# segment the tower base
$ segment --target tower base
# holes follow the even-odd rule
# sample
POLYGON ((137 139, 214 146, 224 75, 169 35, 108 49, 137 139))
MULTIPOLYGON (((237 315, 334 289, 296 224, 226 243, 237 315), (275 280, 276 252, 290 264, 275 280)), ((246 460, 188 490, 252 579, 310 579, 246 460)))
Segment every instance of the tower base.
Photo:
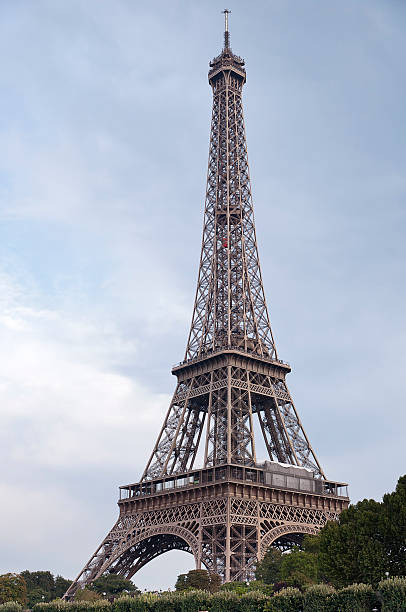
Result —
POLYGON ((224 582, 253 580, 256 562, 262 559, 269 546, 274 545, 284 548, 299 544, 304 534, 317 534, 327 521, 336 519, 342 510, 348 507, 349 501, 345 484, 316 479, 309 470, 272 462, 267 462, 254 468, 228 464, 200 470, 194 470, 180 475, 120 487, 119 518, 98 549, 65 594, 64 599, 72 599, 76 591, 106 573, 114 573, 129 578, 155 557, 174 549, 192 553, 197 569, 203 568, 221 575, 224 582))

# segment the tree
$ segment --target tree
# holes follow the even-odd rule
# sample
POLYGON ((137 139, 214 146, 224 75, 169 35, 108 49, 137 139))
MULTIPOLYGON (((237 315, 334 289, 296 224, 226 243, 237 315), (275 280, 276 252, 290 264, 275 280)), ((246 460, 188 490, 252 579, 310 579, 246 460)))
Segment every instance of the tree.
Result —
POLYGON ((132 582, 116 574, 107 574, 100 577, 93 581, 89 587, 92 590, 101 595, 105 594, 108 596, 115 596, 125 591, 132 592, 139 591, 132 582))
POLYGON ((60 575, 57 575, 55 579, 54 584, 53 598, 59 598, 63 597, 63 596, 69 587, 71 585, 72 581, 64 578, 60 575))
POLYGON ((210 573, 206 570, 191 570, 186 574, 179 575, 174 588, 178 591, 195 589, 196 590, 205 590, 212 592, 219 590, 221 583, 221 578, 218 574, 210 573))
POLYGON ((317 537, 313 536, 305 536, 301 547, 296 547, 291 551, 282 554, 279 549, 272 547, 269 548, 262 561, 258 563, 255 575, 257 579, 265 583, 274 585, 274 591, 277 585, 281 584, 283 588, 290 586, 301 588, 316 582, 318 578, 318 556, 319 542, 317 537))
POLYGON ((307 552, 312 553, 318 556, 320 549, 320 539, 319 535, 304 535, 303 540, 301 548, 302 549, 307 552))
POLYGON ((406 576, 406 475, 399 478, 395 491, 392 493, 384 495, 383 500, 382 525, 382 541, 387 557, 388 563, 387 570, 391 576, 406 576))
POLYGON ((337 522, 330 522, 320 531, 320 549, 319 558, 320 570, 337 588, 347 586, 354 583, 363 583, 372 584, 375 588, 387 571, 391 575, 404 575, 406 571, 406 475, 399 479, 395 492, 385 495, 381 503, 373 500, 364 500, 342 512, 337 522))
POLYGON ((296 548, 289 553, 282 555, 282 560, 279 572, 280 580, 285 581, 288 586, 296 587, 302 589, 306 586, 316 583, 318 578, 318 559, 316 554, 296 548))
POLYGON ((21 573, 26 583, 27 587, 28 607, 31 608, 37 603, 42 602, 48 602, 56 598, 62 597, 72 582, 59 575, 55 578, 53 574, 49 571, 39 571, 31 572, 26 570, 21 573))
POLYGON ((282 554, 280 550, 271 546, 266 553, 262 561, 257 564, 255 574, 256 579, 267 584, 273 584, 279 580, 280 580, 280 571, 282 560, 282 554))
POLYGON ((188 589, 187 576, 187 574, 182 574, 178 575, 177 580, 175 584, 175 590, 178 591, 183 591, 188 589))
POLYGON ((386 561, 383 565, 384 552, 381 542, 374 537, 379 532, 380 514, 381 508, 378 502, 366 499, 342 512, 338 522, 330 522, 320 531, 320 552, 319 557, 320 569, 337 589, 353 583, 367 583, 376 585, 382 577, 386 569, 386 561))
POLYGON ((28 593, 34 589, 38 589, 45 593, 49 594, 50 597, 53 592, 55 586, 53 574, 49 571, 39 571, 31 572, 27 570, 20 572, 26 583, 28 593))
POLYGON ((39 587, 29 589, 31 590, 27 591, 27 604, 28 608, 32 609, 34 605, 38 603, 45 602, 50 602, 52 598, 48 592, 39 587))
POLYGON ((237 581, 227 582, 223 584, 220 588, 221 591, 229 591, 237 594, 238 595, 242 595, 251 591, 258 591, 262 592, 267 595, 271 595, 273 592, 273 585, 266 584, 262 581, 254 580, 249 582, 241 581, 237 581))
POLYGON ((27 604, 30 609, 36 604, 42 602, 48 602, 53 599, 54 585, 54 575, 49 571, 39 571, 31 572, 25 569, 21 574, 26 582, 27 590, 27 604))
POLYGON ((23 605, 25 605, 27 601, 27 589, 25 580, 20 574, 12 573, 8 573, 0 576, 0 604, 11 601, 17 602, 23 605))

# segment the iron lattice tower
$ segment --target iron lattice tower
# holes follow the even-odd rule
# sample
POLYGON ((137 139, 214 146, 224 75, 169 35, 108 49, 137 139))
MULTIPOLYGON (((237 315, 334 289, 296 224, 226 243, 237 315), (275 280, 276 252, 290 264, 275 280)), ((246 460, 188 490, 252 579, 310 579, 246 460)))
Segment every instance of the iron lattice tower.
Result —
POLYGON ((220 573, 225 581, 251 579, 257 561, 271 544, 286 547, 299 542, 304 533, 317 533, 327 520, 335 519, 348 502, 344 484, 327 480, 307 437, 285 382, 290 366, 278 359, 265 299, 257 248, 242 103, 242 91, 246 78, 244 61, 231 51, 226 9, 223 51, 210 63, 209 82, 214 92, 202 248, 192 322, 183 363, 172 368, 178 383, 161 431, 140 482, 120 487, 120 514, 117 522, 66 593, 65 598, 71 598, 76 591, 104 573, 111 572, 130 578, 144 565, 157 556, 171 549, 180 549, 193 553, 197 567, 220 573), (268 458, 258 464, 255 445, 255 420, 262 435, 268 458))

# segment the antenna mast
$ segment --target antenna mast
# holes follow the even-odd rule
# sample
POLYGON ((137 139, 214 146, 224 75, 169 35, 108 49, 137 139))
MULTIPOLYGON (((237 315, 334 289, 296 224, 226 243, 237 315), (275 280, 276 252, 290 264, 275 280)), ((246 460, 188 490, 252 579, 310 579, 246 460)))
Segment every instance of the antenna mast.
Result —
POLYGON ((228 23, 228 15, 231 14, 231 11, 227 9, 221 12, 224 14, 225 18, 225 22, 224 41, 224 47, 225 51, 230 49, 229 43, 230 41, 228 23))

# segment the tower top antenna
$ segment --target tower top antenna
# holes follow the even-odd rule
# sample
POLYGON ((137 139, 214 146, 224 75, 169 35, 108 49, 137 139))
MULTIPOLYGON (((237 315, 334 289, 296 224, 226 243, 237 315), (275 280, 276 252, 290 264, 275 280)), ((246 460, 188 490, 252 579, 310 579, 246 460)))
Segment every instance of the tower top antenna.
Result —
POLYGON ((224 49, 227 50, 230 48, 229 43, 229 32, 228 17, 230 13, 231 15, 231 11, 227 9, 221 12, 224 14, 225 20, 224 42, 224 49))

